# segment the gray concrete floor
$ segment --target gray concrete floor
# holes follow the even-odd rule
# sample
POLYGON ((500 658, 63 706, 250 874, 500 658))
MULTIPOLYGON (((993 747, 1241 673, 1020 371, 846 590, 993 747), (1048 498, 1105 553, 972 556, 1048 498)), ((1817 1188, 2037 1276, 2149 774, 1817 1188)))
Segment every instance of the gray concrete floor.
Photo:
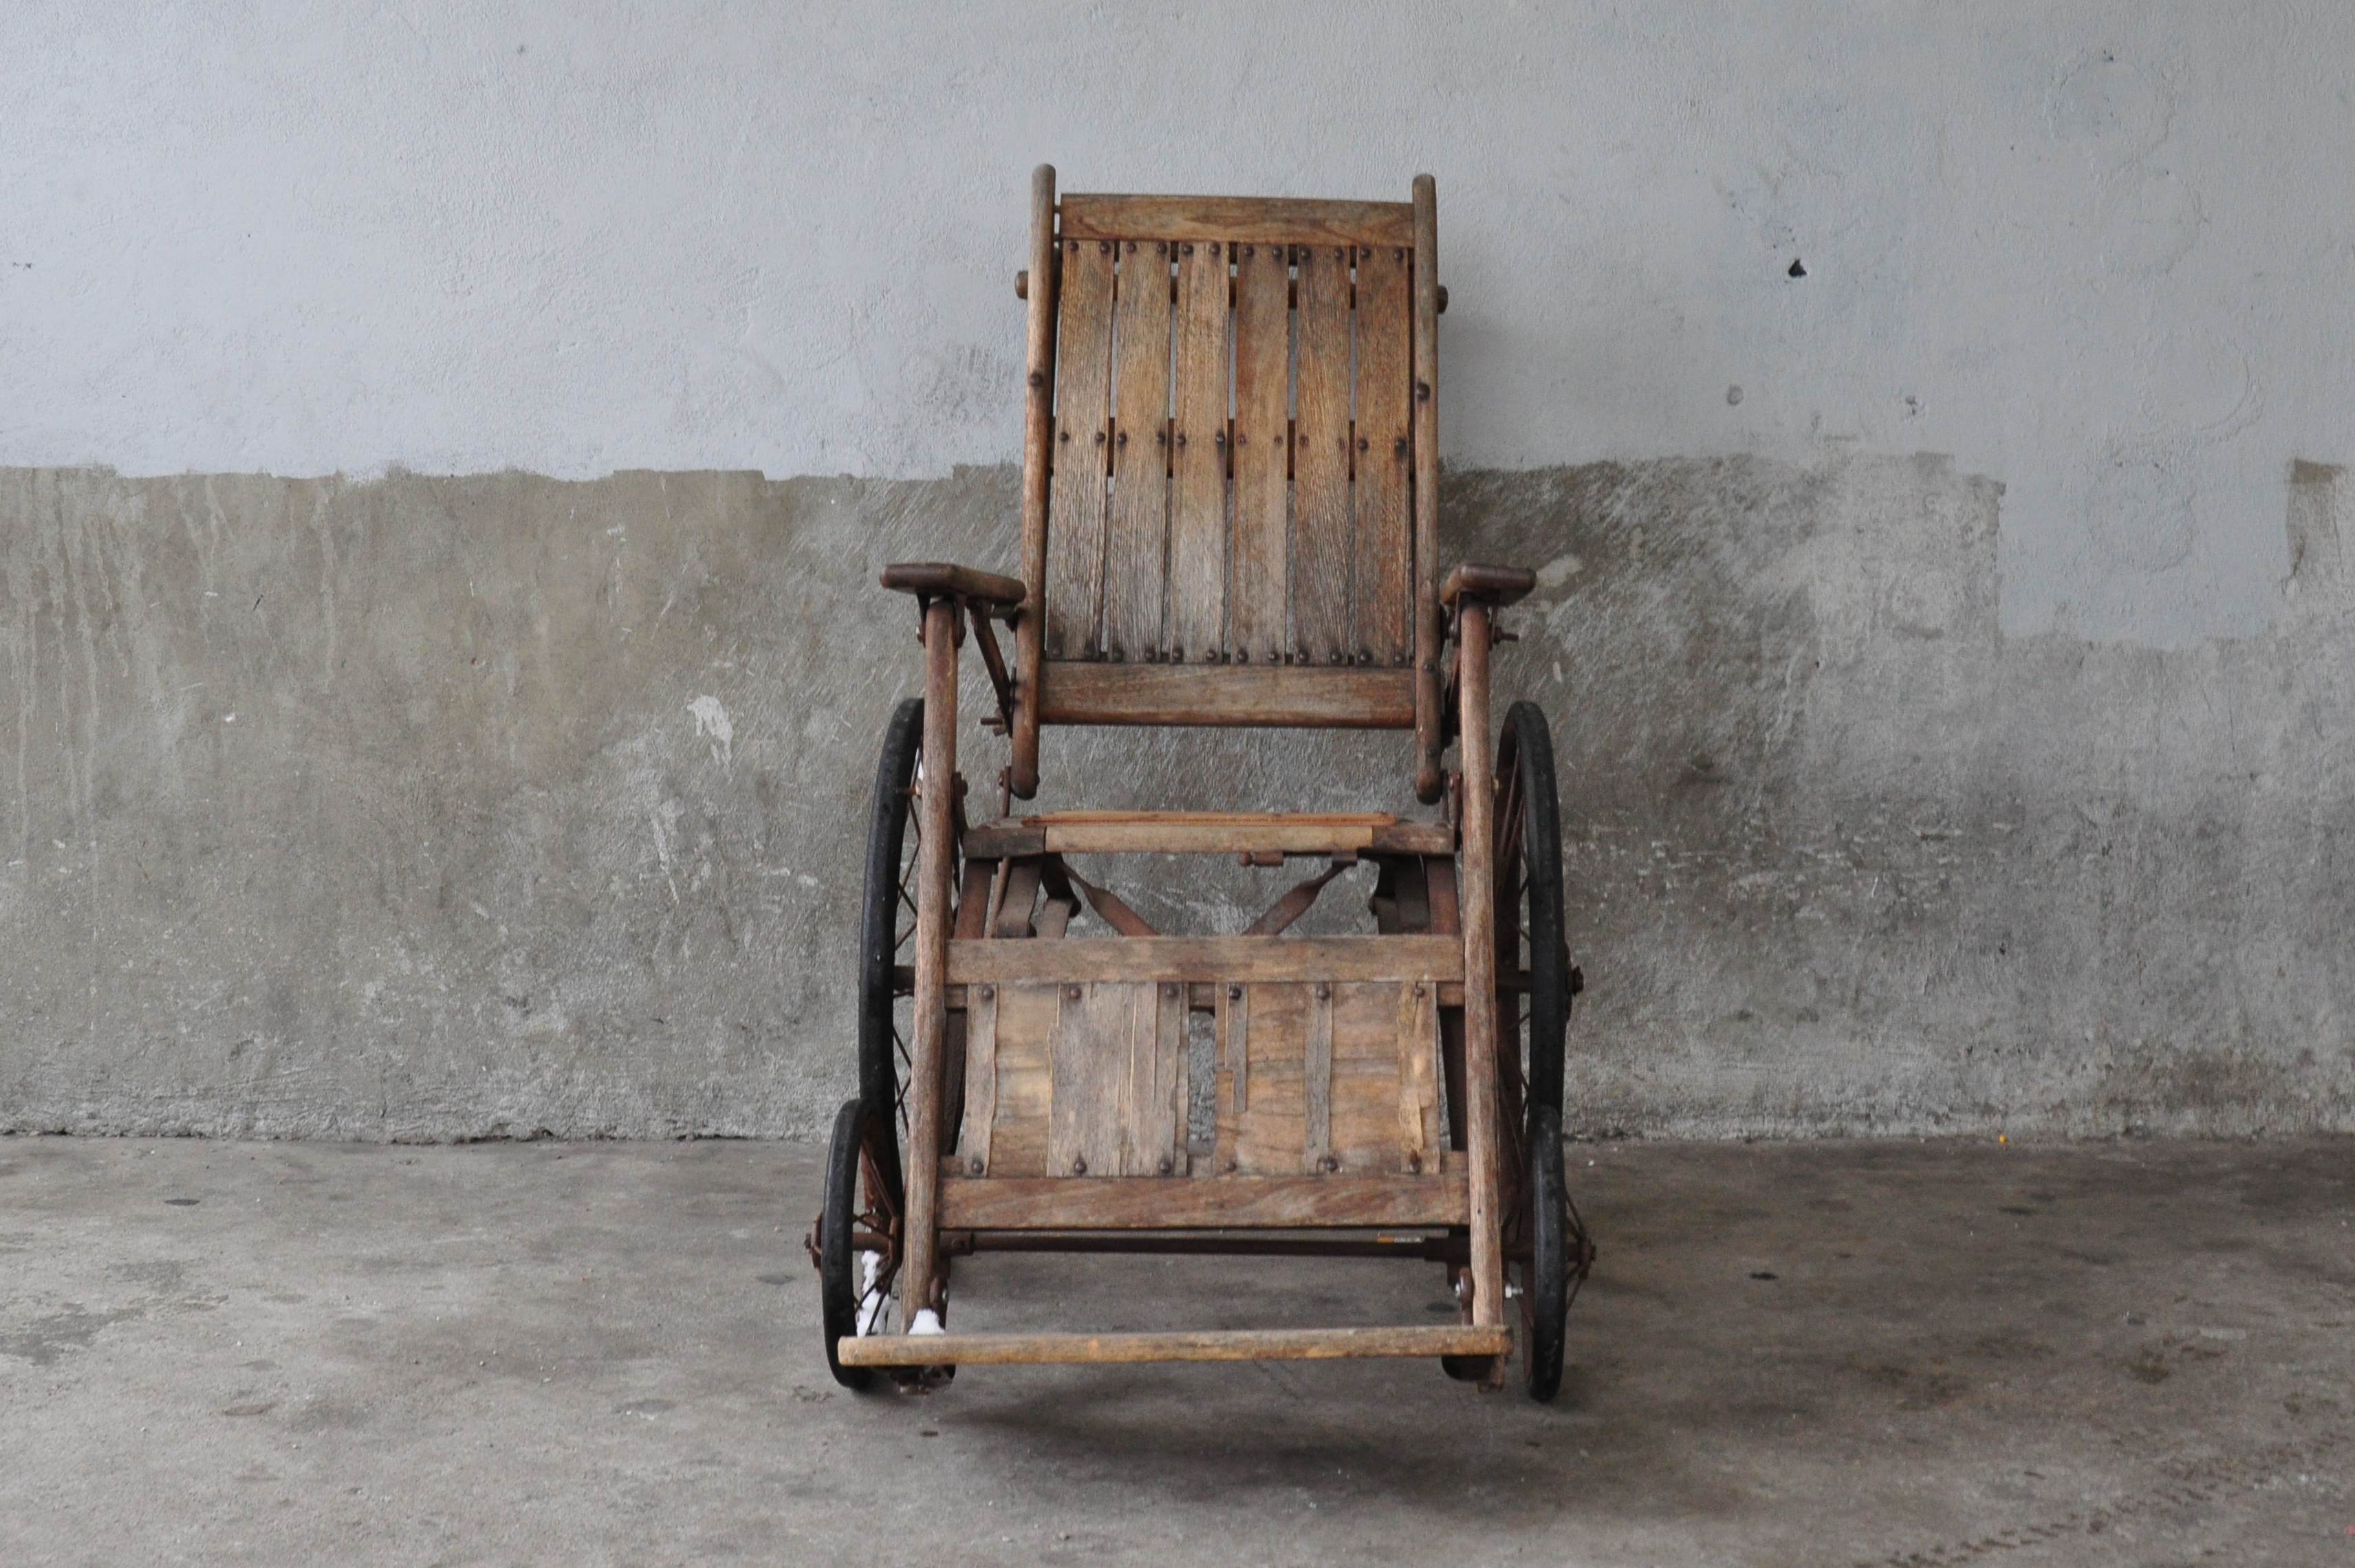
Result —
MULTIPOLYGON (((799 1242, 815 1198, 816 1150, 768 1144, 367 1146, 0 1138, 0 1563, 2355 1563, 2355 1154, 2348 1140, 2241 1145, 1616 1145, 1573 1148, 1573 1178, 1604 1256, 1573 1316, 1572 1371, 1558 1403, 1475 1392, 1420 1363, 968 1371, 938 1396, 851 1396, 830 1384, 815 1340, 815 1285, 799 1242)), ((1427 1264, 993 1258, 960 1264, 954 1321, 969 1328, 1429 1320, 1440 1290, 1427 1264)))

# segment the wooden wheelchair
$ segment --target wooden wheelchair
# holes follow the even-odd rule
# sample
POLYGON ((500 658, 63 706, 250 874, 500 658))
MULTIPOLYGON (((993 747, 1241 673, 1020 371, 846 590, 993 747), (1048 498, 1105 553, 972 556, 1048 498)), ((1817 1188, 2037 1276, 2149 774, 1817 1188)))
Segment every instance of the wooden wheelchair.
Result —
POLYGON ((932 1386, 969 1364, 1433 1356, 1455 1377, 1501 1388, 1519 1323, 1527 1388, 1544 1400, 1561 1381, 1566 1311, 1594 1253, 1564 1186, 1561 1121, 1563 1031, 1579 977, 1567 955, 1552 750, 1543 714, 1517 703, 1492 747, 1489 675, 1496 612, 1531 590, 1528 571, 1469 564, 1439 575, 1434 184, 1420 176, 1408 203, 1064 195, 1046 166, 1033 179, 1028 314, 1020 580, 942 563, 890 566, 881 582, 918 601, 925 695, 900 704, 888 729, 873 798, 859 953, 859 1093, 838 1113, 809 1252, 821 1275, 826 1358, 843 1385, 932 1386), (1461 1321, 1394 1327, 1131 1333, 965 1334, 947 1328, 951 1261, 975 1253, 1025 1250, 1394 1257, 1444 1265, 1461 1321), (1053 725, 1252 726, 1412 731, 1415 797, 1440 809, 1425 821, 1379 814, 1011 811, 1039 789, 1041 729, 1053 725), (1065 862, 1070 854, 1192 853, 1327 862, 1240 935, 1163 934, 1065 862), (986 724, 1011 741, 995 819, 973 821, 958 764, 959 655, 969 633, 996 699, 986 724), (1370 935, 1285 936, 1327 880, 1361 861, 1376 869, 1370 935), (1215 1137, 1189 1142, 1190 1015, 1213 1021, 1215 1137), (1115 935, 1067 935, 1083 905, 1115 935))

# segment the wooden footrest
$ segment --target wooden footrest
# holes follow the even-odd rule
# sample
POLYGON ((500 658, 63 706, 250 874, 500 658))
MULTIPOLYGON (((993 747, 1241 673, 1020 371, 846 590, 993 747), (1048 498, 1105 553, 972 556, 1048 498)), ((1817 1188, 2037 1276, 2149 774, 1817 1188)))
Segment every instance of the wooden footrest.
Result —
POLYGON ((1504 1355, 1510 1352, 1509 1327, 1455 1325, 1358 1328, 1107 1333, 885 1335, 844 1338, 837 1342, 837 1357, 844 1366, 918 1366, 1305 1360, 1504 1355))

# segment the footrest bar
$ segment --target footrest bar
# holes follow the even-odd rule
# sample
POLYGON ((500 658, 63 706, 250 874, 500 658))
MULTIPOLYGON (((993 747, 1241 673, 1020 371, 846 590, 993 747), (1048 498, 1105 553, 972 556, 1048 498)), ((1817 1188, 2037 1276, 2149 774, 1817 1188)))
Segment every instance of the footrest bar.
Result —
POLYGON ((1510 1353, 1511 1333, 1509 1327, 1459 1326, 1170 1332, 1007 1334, 883 1335, 842 1338, 837 1344, 837 1358, 844 1366, 922 1366, 1302 1360, 1501 1355, 1510 1353))

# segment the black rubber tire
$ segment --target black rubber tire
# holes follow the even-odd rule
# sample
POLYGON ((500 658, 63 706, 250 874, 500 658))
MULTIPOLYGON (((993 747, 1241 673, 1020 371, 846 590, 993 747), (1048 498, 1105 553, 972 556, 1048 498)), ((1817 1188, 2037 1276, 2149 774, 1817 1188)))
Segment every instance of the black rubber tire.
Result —
MULTIPOLYGON (((860 1097, 868 1104, 890 1112, 900 1103, 900 1068, 894 1041, 892 972, 896 957, 903 854, 912 799, 911 789, 922 739, 924 701, 911 698, 900 702, 888 724, 870 805, 858 956, 858 1061, 860 1097)), ((899 1163, 898 1116, 891 1113, 883 1119, 895 1169, 899 1163)))
POLYGON ((1571 1270, 1572 1221, 1564 1172, 1561 1114, 1555 1107, 1532 1106, 1529 1118, 1528 1162, 1531 1211, 1528 1226, 1532 1253, 1521 1282, 1527 1339, 1527 1387, 1532 1398, 1543 1402, 1554 1398, 1563 1376, 1571 1270))
MULTIPOLYGON (((879 1114, 863 1097, 846 1102, 837 1115, 828 1150, 826 1186, 819 1222, 819 1266, 826 1355, 833 1377, 844 1388, 861 1392, 876 1384, 873 1369, 844 1366, 838 1359, 838 1340, 858 1334, 858 1313, 861 1269, 851 1243, 861 1208, 862 1146, 878 1146, 878 1153, 888 1153, 889 1117, 879 1114)), ((886 1185, 885 1197, 893 1214, 900 1211, 897 1162, 877 1159, 873 1165, 886 1185)))
POLYGON ((1550 726, 1541 709, 1524 700, 1508 709, 1499 746, 1497 777, 1503 780, 1513 767, 1519 769, 1524 898, 1529 940, 1529 1004, 1526 1106, 1532 1115, 1540 1107, 1562 1111, 1564 1044, 1575 982, 1567 947, 1559 804, 1550 726))

